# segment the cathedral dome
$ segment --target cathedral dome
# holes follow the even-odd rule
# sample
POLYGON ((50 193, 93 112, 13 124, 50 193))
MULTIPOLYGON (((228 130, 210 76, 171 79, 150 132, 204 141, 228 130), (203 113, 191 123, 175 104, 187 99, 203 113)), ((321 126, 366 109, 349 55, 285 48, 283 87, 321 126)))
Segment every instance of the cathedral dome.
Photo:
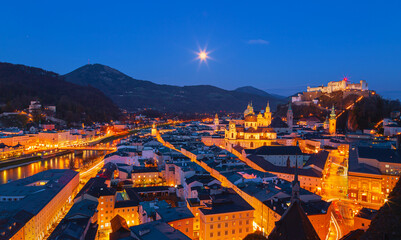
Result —
POLYGON ((245 122, 257 122, 257 116, 253 114, 250 114, 245 117, 245 122))

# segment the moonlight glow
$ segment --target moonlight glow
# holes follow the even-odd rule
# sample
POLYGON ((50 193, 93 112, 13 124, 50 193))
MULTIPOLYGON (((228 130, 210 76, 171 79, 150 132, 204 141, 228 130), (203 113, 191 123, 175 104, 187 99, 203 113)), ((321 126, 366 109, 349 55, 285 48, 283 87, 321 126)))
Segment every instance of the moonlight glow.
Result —
POLYGON ((207 62, 207 59, 210 59, 209 54, 211 52, 206 51, 206 49, 202 50, 200 48, 199 52, 196 52, 197 56, 197 59, 201 61, 199 62, 207 62))
POLYGON ((205 61, 207 58, 207 53, 203 51, 199 53, 199 59, 203 61, 205 61))

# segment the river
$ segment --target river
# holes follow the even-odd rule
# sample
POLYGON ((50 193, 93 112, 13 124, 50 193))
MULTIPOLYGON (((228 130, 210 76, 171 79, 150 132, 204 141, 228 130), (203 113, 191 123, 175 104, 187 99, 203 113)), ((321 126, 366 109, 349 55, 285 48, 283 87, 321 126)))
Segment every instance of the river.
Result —
MULTIPOLYGON (((104 151, 98 151, 89 150, 82 152, 84 153, 76 155, 73 153, 41 160, 36 162, 29 163, 25 165, 21 166, 17 166, 9 169, 4 170, 0 170, 0 184, 8 183, 8 181, 21 179, 22 178, 28 177, 40 172, 51 169, 71 169, 75 170, 97 161, 99 158, 103 158, 107 153, 104 151)), ((121 139, 115 140, 110 144, 115 146, 121 139)))

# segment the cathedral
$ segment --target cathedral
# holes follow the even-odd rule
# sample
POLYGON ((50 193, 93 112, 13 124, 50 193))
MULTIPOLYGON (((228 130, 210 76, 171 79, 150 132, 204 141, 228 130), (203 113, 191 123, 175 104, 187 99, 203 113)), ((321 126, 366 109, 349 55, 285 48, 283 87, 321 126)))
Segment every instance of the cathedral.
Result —
POLYGON ((225 136, 226 144, 233 146, 238 145, 244 148, 258 148, 258 147, 271 145, 275 141, 277 137, 277 133, 270 126, 272 122, 272 112, 271 114, 269 103, 268 103, 263 113, 255 114, 253 107, 251 102, 244 112, 244 120, 231 120, 229 124, 228 130, 225 130, 225 136))

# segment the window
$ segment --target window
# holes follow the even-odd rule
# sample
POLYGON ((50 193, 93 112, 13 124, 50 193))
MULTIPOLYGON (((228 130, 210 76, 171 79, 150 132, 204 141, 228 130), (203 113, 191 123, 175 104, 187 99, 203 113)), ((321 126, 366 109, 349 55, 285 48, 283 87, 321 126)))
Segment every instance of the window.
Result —
POLYGON ((213 238, 213 233, 210 233, 210 238, 213 238))
POLYGON ((228 215, 226 215, 225 218, 225 220, 228 220, 228 215))
POLYGON ((217 236, 220 236, 220 232, 221 231, 217 232, 217 236))
POLYGON ((225 228, 229 227, 228 226, 228 223, 225 223, 225 228))
POLYGON ((232 230, 232 234, 234 235, 235 234, 235 230, 236 229, 232 230))
POLYGON ((228 235, 228 231, 225 231, 225 235, 228 235))
POLYGON ((221 228, 221 224, 218 224, 217 228, 221 228))
POLYGON ((213 229, 213 224, 211 224, 210 227, 210 229, 213 229))

